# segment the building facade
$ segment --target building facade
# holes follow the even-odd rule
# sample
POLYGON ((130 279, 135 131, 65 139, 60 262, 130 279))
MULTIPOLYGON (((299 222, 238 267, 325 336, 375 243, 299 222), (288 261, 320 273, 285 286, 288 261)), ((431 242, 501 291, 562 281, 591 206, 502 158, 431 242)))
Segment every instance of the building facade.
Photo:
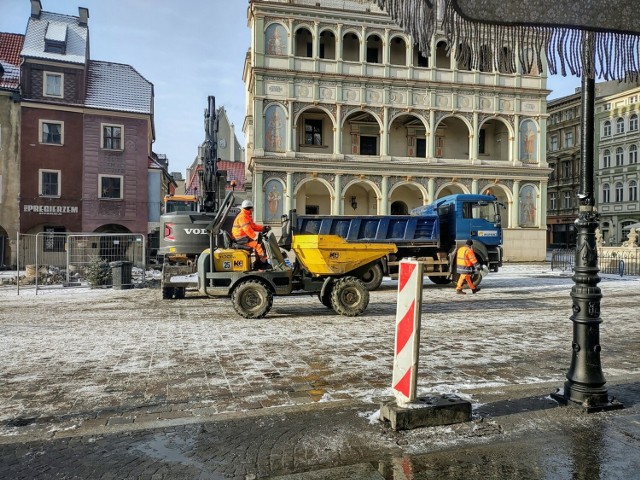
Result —
POLYGON ((598 209, 600 216, 600 227, 605 245, 618 245, 627 240, 629 225, 640 222, 640 203, 638 195, 638 186, 640 182, 640 168, 638 162, 638 151, 640 147, 640 131, 639 127, 640 105, 640 86, 628 86, 621 92, 603 96, 596 102, 595 126, 596 159, 597 163, 598 209))
POLYGON ((20 106, 19 99, 20 65, 20 54, 24 40, 24 35, 5 33, 0 33, 0 269, 15 265, 16 257, 16 241, 19 228, 19 206, 17 201, 19 197, 19 182, 14 180, 20 177, 20 106))
POLYGON ((80 7, 78 17, 43 11, 39 0, 31 0, 32 8, 21 53, 20 200, 20 231, 24 233, 100 232, 105 233, 147 233, 148 182, 148 166, 154 134, 153 123, 153 86, 131 66, 89 59, 88 9, 80 7))
POLYGON ((277 225, 281 215, 291 209, 310 214, 402 214, 452 193, 493 193, 505 206, 503 221, 505 260, 544 260, 546 245, 546 209, 548 170, 546 160, 546 78, 540 65, 531 65, 527 72, 518 71, 516 52, 527 52, 526 46, 503 46, 501 59, 456 56, 456 45, 450 49, 443 35, 433 40, 428 57, 421 55, 411 38, 374 5, 357 1, 251 0, 248 14, 252 45, 243 71, 248 97, 244 128, 248 174, 251 178, 256 220, 277 225))

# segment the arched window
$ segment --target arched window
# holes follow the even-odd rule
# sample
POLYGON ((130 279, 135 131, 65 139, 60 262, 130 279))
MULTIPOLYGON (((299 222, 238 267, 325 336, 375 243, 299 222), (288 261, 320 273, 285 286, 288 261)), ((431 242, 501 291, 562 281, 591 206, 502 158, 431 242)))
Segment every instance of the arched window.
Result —
POLYGON ((378 35, 372 35, 367 38, 366 49, 366 62, 371 63, 382 63, 382 41, 378 35))
POLYGON ((615 193, 616 203, 619 203, 623 201, 623 186, 622 182, 617 182, 615 185, 615 193))
POLYGON ((389 59, 390 64, 395 65, 399 65, 406 66, 406 53, 407 49, 405 40, 401 37, 397 36, 390 40, 389 59))
POLYGON ((629 121, 629 129, 630 131, 634 131, 638 130, 638 115, 636 114, 632 114, 629 121))
POLYGON ((629 183, 629 187, 628 191, 629 195, 629 201, 637 201, 638 199, 638 186, 636 181, 632 179, 629 183))
POLYGON ((503 47, 499 52, 498 67, 499 72, 502 73, 512 74, 516 72, 514 56, 511 50, 507 47, 503 47))
POLYGON ((448 52, 448 43, 445 41, 439 41, 436 46, 436 68, 451 69, 450 58, 448 52))
POLYGON ((335 59, 336 57, 335 47, 336 43, 335 36, 333 32, 329 30, 325 30, 320 33, 319 53, 319 58, 324 59, 335 59))
POLYGON ((457 68, 460 70, 464 70, 466 71, 471 70, 471 66, 472 52, 471 47, 465 43, 461 43, 456 51, 457 68))
POLYGON ((624 157, 623 149, 622 147, 618 147, 616 150, 615 158, 616 160, 616 166, 622 166, 624 157))
POLYGON ((620 134, 624 133, 624 119, 622 118, 618 118, 616 121, 616 134, 620 134))
POLYGON ((357 35, 353 33, 347 33, 343 36, 342 47, 342 59, 345 61, 354 61, 356 62, 360 61, 360 43, 359 39, 357 35))
POLYGON ((611 165, 611 153, 609 149, 606 149, 603 154, 603 168, 609 168, 611 165))
POLYGON ((607 120, 607 121, 604 122, 603 127, 603 135, 604 137, 611 136, 611 122, 607 120))
POLYGON ((493 72, 493 56, 491 51, 491 47, 487 45, 483 45, 480 47, 479 64, 477 69, 482 72, 493 72))
POLYGON ((632 144, 629 148, 629 164, 637 164, 638 162, 638 149, 636 145, 632 144))
POLYGON ((610 186, 608 183, 604 183, 602 189, 602 203, 610 203, 610 186))
POLYGON ((306 57, 310 58, 313 54, 313 49, 312 36, 309 30, 305 28, 301 28, 296 31, 295 36, 295 56, 302 57, 306 57))

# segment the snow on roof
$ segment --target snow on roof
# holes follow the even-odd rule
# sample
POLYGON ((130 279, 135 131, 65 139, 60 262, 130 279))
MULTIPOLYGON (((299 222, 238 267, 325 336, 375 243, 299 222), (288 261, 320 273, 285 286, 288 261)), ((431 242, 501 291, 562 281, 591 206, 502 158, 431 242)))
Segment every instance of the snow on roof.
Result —
POLYGON ((90 107, 129 112, 151 114, 153 99, 153 85, 129 65, 109 62, 91 60, 89 64, 86 101, 85 105, 90 107))
POLYGON ((18 88, 20 79, 20 70, 19 66, 20 60, 20 52, 23 46, 24 36, 19 34, 5 33, 0 33, 0 89, 14 89, 18 88))
POLYGON ((87 60, 88 29, 87 25, 79 25, 79 18, 77 17, 42 11, 39 18, 31 17, 28 22, 24 45, 21 54, 24 57, 54 60, 72 63, 85 64, 87 60), (65 44, 65 53, 45 52, 45 46, 46 40, 65 44))

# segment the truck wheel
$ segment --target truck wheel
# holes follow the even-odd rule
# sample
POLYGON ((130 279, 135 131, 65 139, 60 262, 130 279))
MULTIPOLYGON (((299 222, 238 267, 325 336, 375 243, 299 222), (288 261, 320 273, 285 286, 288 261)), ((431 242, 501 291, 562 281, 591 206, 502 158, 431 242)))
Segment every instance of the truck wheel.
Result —
POLYGON ((162 290, 162 299, 172 299, 174 294, 174 288, 172 287, 163 287, 162 290))
POLYGON ((477 287, 479 286, 481 282, 483 277, 478 273, 471 275, 471 279, 474 285, 477 287))
POLYGON ((359 278, 364 284, 368 291, 373 291, 380 287, 383 280, 383 271, 381 265, 378 263, 376 263, 359 278))
POLYGON ((362 281, 354 277, 343 277, 335 282, 334 286, 331 293, 331 304, 335 312, 344 316, 357 316, 363 313, 367 307, 369 302, 369 292, 362 281))
POLYGON ((322 304, 326 307, 330 309, 333 308, 331 299, 332 295, 333 288, 333 284, 330 285, 329 284, 325 290, 324 296, 320 291, 318 294, 319 299, 322 304))
POLYGON ((234 289, 231 297, 233 306, 236 312, 243 317, 251 319, 258 318, 263 318, 271 309, 273 302, 273 293, 262 283, 255 280, 249 280, 240 284, 234 289))
POLYGON ((451 279, 446 277, 447 276, 428 276, 429 280, 435 284, 442 285, 446 285, 450 283, 451 283, 451 279))

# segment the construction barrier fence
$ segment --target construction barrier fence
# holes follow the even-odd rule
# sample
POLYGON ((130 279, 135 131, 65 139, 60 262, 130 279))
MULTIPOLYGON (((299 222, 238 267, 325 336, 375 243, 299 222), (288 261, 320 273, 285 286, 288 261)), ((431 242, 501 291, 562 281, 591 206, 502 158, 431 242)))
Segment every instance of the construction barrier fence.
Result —
POLYGON ((103 287, 111 285, 111 270, 115 267, 130 266, 133 273, 129 281, 133 284, 139 283, 144 284, 146 264, 146 237, 141 234, 97 233, 64 233, 42 232, 35 234, 17 234, 17 267, 12 279, 6 280, 12 272, 5 272, 4 285, 15 285, 18 289, 28 287, 38 289, 69 286, 103 287))

